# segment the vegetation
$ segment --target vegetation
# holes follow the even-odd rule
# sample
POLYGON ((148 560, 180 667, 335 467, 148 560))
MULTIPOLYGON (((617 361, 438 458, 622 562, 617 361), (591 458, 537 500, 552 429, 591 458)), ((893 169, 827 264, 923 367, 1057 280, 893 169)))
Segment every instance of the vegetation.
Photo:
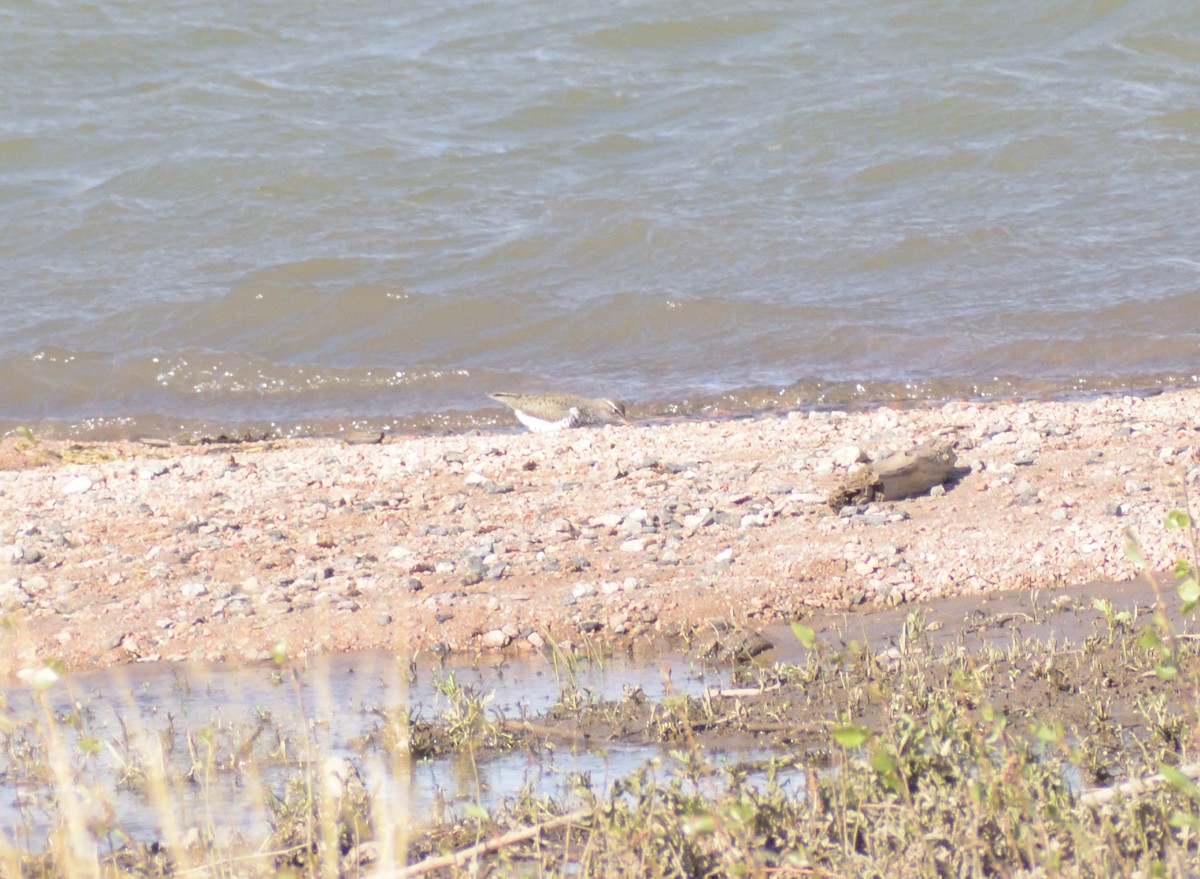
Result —
MULTIPOLYGON (((16 877, 405 877, 423 875, 619 877, 825 876, 854 877, 1178 876, 1200 874, 1200 788, 1196 783, 1200 645, 1169 619, 1168 604, 1190 612, 1200 597, 1193 564, 1179 565, 1178 592, 1145 614, 1101 601, 1087 607, 1099 624, 1082 643, 1024 640, 1015 633, 1007 644, 970 644, 965 636, 935 650, 921 614, 909 614, 891 649, 824 643, 802 624, 794 632, 809 650, 802 663, 765 665, 739 660, 739 690, 650 700, 637 688, 610 702, 579 691, 571 661, 554 646, 562 694, 557 706, 541 718, 506 718, 451 673, 439 679, 435 713, 382 711, 349 758, 321 742, 319 716, 309 730, 284 730, 262 711, 248 724, 213 723, 178 731, 172 718, 153 741, 92 731, 96 721, 84 704, 56 711, 47 695, 58 685, 59 670, 46 666, 25 675, 34 711, 0 710, 3 782, 21 793, 25 823, 0 834, 0 874, 16 877), (640 742, 657 750, 640 768, 603 787, 580 774, 570 795, 556 800, 528 789, 489 809, 479 799, 431 821, 365 784, 355 765, 364 757, 384 760, 399 779, 422 761, 448 755, 470 774, 501 753, 522 749, 533 755, 614 742, 640 742), (264 824, 231 835, 220 832, 221 790, 230 783, 262 790, 264 824), (151 805, 159 818, 154 834, 130 832, 116 807, 113 786, 98 769, 101 758, 117 767, 116 788, 151 805), (719 756, 728 742, 755 743, 773 756, 738 762, 719 756), (184 797, 201 803, 180 819, 184 797)), ((1169 518, 1195 544, 1196 531, 1186 510, 1169 518)))

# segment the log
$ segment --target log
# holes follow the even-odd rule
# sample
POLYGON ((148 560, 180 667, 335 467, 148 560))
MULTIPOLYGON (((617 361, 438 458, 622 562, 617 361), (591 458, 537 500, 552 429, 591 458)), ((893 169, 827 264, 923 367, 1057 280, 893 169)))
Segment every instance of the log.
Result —
POLYGON ((828 497, 828 504, 837 511, 846 506, 882 500, 893 501, 924 494, 937 485, 943 484, 953 476, 957 459, 951 441, 935 441, 931 440, 912 449, 894 454, 882 460, 871 463, 849 477, 831 491, 828 497))

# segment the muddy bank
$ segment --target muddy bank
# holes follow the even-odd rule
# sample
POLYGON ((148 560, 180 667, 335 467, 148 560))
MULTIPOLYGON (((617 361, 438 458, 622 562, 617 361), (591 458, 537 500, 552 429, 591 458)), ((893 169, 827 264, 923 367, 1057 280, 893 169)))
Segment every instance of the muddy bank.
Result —
POLYGON ((1124 550, 1127 531, 1138 534, 1149 566, 1164 571, 1186 549, 1183 537, 1162 527, 1166 512, 1183 504, 1200 446, 1200 392, 1186 391, 1149 398, 1109 397, 1080 402, 958 403, 927 409, 775 414, 744 420, 579 430, 547 436, 504 434, 387 438, 378 445, 330 440, 176 447, 134 442, 77 446, 10 436, 0 456, 0 604, 8 619, 5 675, 47 657, 77 668, 147 660, 240 660, 373 648, 395 651, 537 649, 547 641, 619 644, 674 634, 714 620, 751 628, 803 618, 819 609, 925 605, 939 599, 1135 576, 1124 550), (862 462, 934 439, 955 438, 961 476, 933 496, 831 511, 825 495, 862 462))
POLYGON ((1170 790, 1161 772, 1200 772, 1182 761, 1193 751, 1197 644, 1169 584, 1140 580, 1042 592, 1026 590, 867 613, 818 611, 803 625, 749 632, 714 624, 693 631, 686 653, 657 653, 640 641, 627 652, 566 661, 563 656, 452 656, 413 662, 380 652, 345 653, 276 664, 143 663, 67 675, 39 692, 22 685, 0 689, 5 756, 0 813, 17 847, 0 851, 29 876, 58 876, 64 851, 47 844, 63 821, 62 803, 76 810, 91 856, 122 864, 130 875, 221 875, 234 852, 249 876, 320 864, 324 875, 453 875, 474 857, 497 859, 499 873, 536 859, 546 874, 583 875, 614 876, 609 861, 650 838, 658 850, 689 852, 716 830, 697 833, 695 820, 718 823, 727 815, 758 829, 713 875, 733 874, 749 854, 776 865, 811 859, 835 875, 945 875, 944 862, 963 860, 957 875, 1007 875, 1017 863, 1117 858, 1110 872, 1128 876, 1145 860, 1195 861, 1193 837, 1146 836, 1141 827, 1165 828, 1189 789, 1170 790), (44 762, 53 739, 67 742, 75 773, 57 777, 44 762), (517 844, 567 824, 591 840, 584 850, 553 832, 529 849, 517 844), (936 861, 919 870, 910 862, 925 838, 937 839, 936 861), (903 832, 877 817, 912 809, 903 832), (977 831, 1007 816, 1020 824, 1001 834, 977 831), (1154 776, 1162 790, 1138 800, 1147 785, 1123 781, 1154 776), (649 814, 652 834, 630 833, 630 822, 649 814), (78 800, 70 777, 86 778, 88 796, 78 800), (990 862, 970 869, 970 843, 990 862), (1120 847, 1089 843, 1127 835, 1120 847), (1020 834, 1025 821, 1040 822, 1038 833, 1020 834), (791 838, 800 819, 811 831, 791 838), (481 851, 481 838, 504 842, 481 851))

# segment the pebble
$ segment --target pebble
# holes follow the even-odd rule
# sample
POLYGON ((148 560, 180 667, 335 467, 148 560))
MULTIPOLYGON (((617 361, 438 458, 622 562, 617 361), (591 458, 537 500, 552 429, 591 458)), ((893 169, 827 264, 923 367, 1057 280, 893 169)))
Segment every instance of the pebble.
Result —
POLYGON ((564 517, 558 517, 548 523, 548 527, 552 532, 573 535, 577 533, 575 528, 569 520, 564 517))
POLYGON ((501 649, 507 646, 511 642, 512 638, 509 634, 501 629, 493 629, 482 636, 482 646, 488 649, 501 649))
POLYGON ((848 468, 854 464, 859 463, 866 463, 868 459, 866 454, 859 446, 849 445, 836 449, 830 456, 831 462, 836 466, 844 468, 848 468))
POLYGON ((27 604, 32 600, 30 595, 21 588, 21 582, 14 578, 0 583, 0 610, 14 610, 27 604))
POLYGON ((40 575, 36 575, 25 579, 21 582, 21 588, 32 597, 49 589, 49 580, 45 577, 40 575))
POLYGON ((81 475, 73 478, 66 483, 60 490, 62 494, 67 495, 81 494, 87 492, 94 484, 92 480, 86 476, 81 475))

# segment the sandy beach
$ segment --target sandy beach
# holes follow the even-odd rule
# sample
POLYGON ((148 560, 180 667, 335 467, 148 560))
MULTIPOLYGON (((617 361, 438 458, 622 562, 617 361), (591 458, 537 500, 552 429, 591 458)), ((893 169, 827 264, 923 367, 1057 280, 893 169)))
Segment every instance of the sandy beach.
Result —
POLYGON ((241 661, 380 647, 399 651, 537 649, 547 641, 620 643, 722 622, 748 626, 801 618, 815 609, 925 606, 941 597, 1134 578, 1138 572, 1125 554, 1126 533, 1138 535, 1148 567, 1164 571, 1187 552, 1187 536, 1164 528, 1165 514, 1185 503, 1185 487, 1200 477, 1200 390, 1145 397, 1119 396, 1069 402, 953 403, 906 410, 768 413, 753 418, 571 430, 547 436, 520 433, 385 437, 380 444, 333 439, 178 446, 145 442, 86 444, 12 436, 0 448, 0 603, 7 620, 1 675, 53 658, 73 669, 152 660, 241 661), (826 493, 867 459, 955 436, 961 477, 930 495, 842 510, 829 508, 826 493))

